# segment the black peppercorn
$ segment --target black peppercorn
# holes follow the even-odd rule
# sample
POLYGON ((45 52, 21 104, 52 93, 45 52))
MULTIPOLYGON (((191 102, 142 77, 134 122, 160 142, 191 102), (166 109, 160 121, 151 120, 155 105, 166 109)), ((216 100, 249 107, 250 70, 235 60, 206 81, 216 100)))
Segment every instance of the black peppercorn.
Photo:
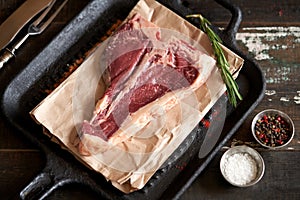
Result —
POLYGON ((273 147, 282 145, 286 143, 292 135, 291 130, 287 122, 280 115, 276 114, 277 115, 265 115, 256 121, 255 126, 255 133, 258 139, 265 145, 273 147))

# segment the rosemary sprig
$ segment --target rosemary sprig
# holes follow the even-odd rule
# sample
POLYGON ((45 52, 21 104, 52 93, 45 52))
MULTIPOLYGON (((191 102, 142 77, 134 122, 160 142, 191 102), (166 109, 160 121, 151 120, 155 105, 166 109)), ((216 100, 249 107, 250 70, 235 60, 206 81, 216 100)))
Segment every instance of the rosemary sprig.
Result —
POLYGON ((210 27, 211 23, 205 18, 200 14, 194 14, 192 15, 188 15, 185 17, 190 18, 199 18, 200 22, 200 29, 206 33, 210 40, 217 60, 217 64, 221 70, 221 74, 224 82, 226 86, 229 99, 229 101, 235 108, 237 105, 237 101, 236 97, 238 97, 242 101, 242 97, 238 90, 238 86, 231 74, 229 70, 229 64, 225 56, 222 48, 221 47, 222 40, 219 37, 210 27))

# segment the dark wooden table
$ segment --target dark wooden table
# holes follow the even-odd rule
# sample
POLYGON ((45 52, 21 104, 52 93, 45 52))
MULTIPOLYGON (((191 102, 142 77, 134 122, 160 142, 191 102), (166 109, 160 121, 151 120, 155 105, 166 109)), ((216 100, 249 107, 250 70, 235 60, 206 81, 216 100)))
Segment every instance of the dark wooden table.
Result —
MULTIPOLYGON (((219 152, 212 162, 183 195, 181 199, 252 199, 256 198, 263 199, 300 199, 300 63, 300 4, 298 0, 273 1, 269 0, 262 1, 256 0, 249 1, 237 0, 231 0, 243 10, 243 20, 237 35, 238 44, 241 50, 255 59, 266 76, 267 88, 265 97, 227 144, 219 152), (266 168, 265 175, 259 183, 249 188, 238 188, 230 185, 223 179, 219 169, 220 158, 227 147, 236 144, 246 144, 253 147, 260 152, 265 162, 266 168), (275 108, 287 113, 294 121, 296 129, 294 140, 286 147, 279 150, 269 150, 258 146, 251 135, 250 127, 251 120, 256 113, 266 108, 275 108)), ((21 132, 8 123, 1 113, 0 124, 0 199, 18 199, 19 192, 42 170, 45 163, 45 155, 25 138, 21 132)), ((0 85, 1 97, 7 85, 51 40, 89 1, 79 1, 71 0, 47 30, 41 35, 30 38, 26 43, 17 53, 18 57, 11 61, 0 72, 0 85)), ((202 13, 216 26, 225 27, 228 22, 230 14, 214 2, 207 0, 187 1, 202 13)), ((46 199, 97 199, 96 194, 88 188, 78 185, 70 185, 58 189, 46 199)), ((14 10, 22 4, 25 0, 0 0, 0 24, 4 21, 14 10)))

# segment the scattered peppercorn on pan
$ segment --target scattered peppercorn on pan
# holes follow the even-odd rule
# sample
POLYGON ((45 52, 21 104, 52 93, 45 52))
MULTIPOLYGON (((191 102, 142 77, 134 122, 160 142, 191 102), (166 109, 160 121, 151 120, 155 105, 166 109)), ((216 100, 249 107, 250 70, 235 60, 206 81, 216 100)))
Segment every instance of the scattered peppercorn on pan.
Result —
MULTIPOLYGON (((178 198, 191 184, 206 167, 220 149, 224 145, 263 98, 265 87, 265 79, 258 65, 239 51, 236 46, 235 36, 241 21, 241 10, 225 0, 217 0, 215 1, 231 12, 232 16, 227 29, 221 31, 213 27, 223 41, 226 46, 244 59, 244 65, 237 80, 243 98, 235 109, 227 102, 227 116, 222 133, 217 143, 206 157, 199 159, 198 154, 208 127, 207 122, 214 120, 218 111, 222 105, 217 102, 204 118, 166 162, 155 174, 143 189, 129 194, 124 194, 117 190, 100 175, 87 168, 77 160, 69 153, 58 145, 50 141, 42 132, 41 127, 35 124, 29 115, 29 111, 33 108, 67 76, 78 67, 84 58, 95 45, 106 37, 127 15, 137 2, 136 0, 114 0, 110 1, 92 0, 53 40, 38 56, 31 61, 26 68, 13 79, 6 89, 2 97, 1 108, 8 121, 18 129, 32 142, 45 153, 46 160, 45 167, 28 186, 20 192, 20 197, 24 199, 32 199, 44 197, 55 191, 56 188, 69 184, 81 184, 88 187, 99 195, 99 199, 165 199, 178 198), (64 46, 60 45, 63 41, 67 41, 64 46)), ((160 2, 183 17, 194 12, 182 0, 175 1, 161 0, 160 2)), ((191 21, 194 25, 199 26, 196 21, 191 21)), ((226 93, 222 98, 227 99, 226 93)))

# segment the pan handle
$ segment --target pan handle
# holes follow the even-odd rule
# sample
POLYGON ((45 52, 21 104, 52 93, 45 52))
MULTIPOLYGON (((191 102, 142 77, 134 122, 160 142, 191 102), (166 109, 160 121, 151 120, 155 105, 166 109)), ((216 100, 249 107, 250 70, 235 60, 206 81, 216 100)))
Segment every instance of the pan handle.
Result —
POLYGON ((42 172, 33 179, 20 193, 20 198, 24 200, 27 199, 38 199, 40 195, 45 194, 45 190, 48 190, 53 184, 53 179, 50 174, 46 172, 42 172))
POLYGON ((77 172, 73 171, 71 173, 72 167, 68 166, 65 162, 61 160, 49 151, 47 147, 43 145, 39 146, 45 151, 43 152, 49 152, 46 157, 46 164, 43 170, 22 190, 19 194, 20 199, 25 200, 33 200, 37 199, 41 200, 44 199, 52 193, 56 189, 67 184, 75 183, 76 179, 70 174, 77 172), (56 167, 53 169, 54 162, 56 167))
POLYGON ((234 46, 234 47, 238 46, 236 44, 236 35, 237 33, 242 20, 242 12, 240 8, 232 3, 228 0, 215 0, 215 2, 216 2, 231 12, 231 16, 232 15, 228 25, 224 31, 223 32, 224 36, 225 34, 226 36, 234 46))
POLYGON ((57 188, 66 184, 73 183, 73 179, 69 178, 63 178, 62 180, 56 181, 54 179, 55 176, 53 176, 48 172, 42 172, 34 178, 20 193, 20 198, 23 200, 31 200, 38 199, 40 200, 44 199, 57 188))

